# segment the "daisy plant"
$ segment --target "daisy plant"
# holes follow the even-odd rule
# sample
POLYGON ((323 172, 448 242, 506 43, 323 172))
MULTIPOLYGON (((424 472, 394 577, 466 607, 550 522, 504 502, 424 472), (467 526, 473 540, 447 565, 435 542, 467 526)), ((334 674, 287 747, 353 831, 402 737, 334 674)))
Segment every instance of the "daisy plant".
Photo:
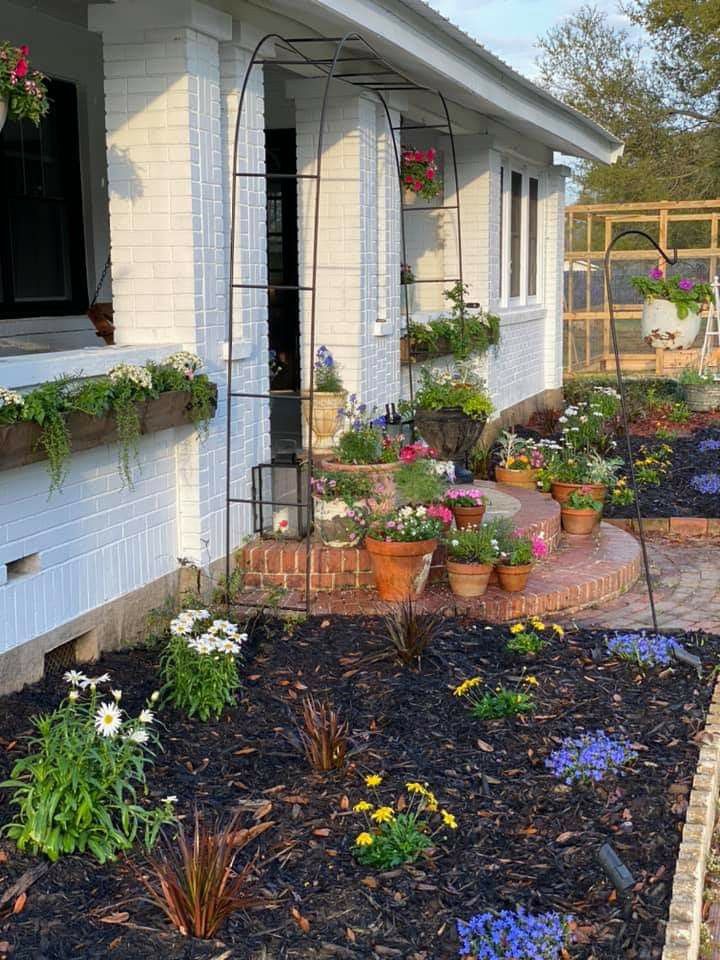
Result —
POLYGON ((565 631, 560 625, 555 623, 547 624, 537 618, 531 618, 527 621, 520 621, 512 625, 509 629, 510 636, 506 643, 506 649, 510 652, 522 655, 529 655, 539 653, 546 645, 550 636, 554 636, 560 639, 564 636, 565 631))
POLYGON ((99 687, 111 684, 109 674, 91 678, 74 669, 63 676, 69 687, 68 695, 54 712, 34 718, 35 734, 29 739, 30 753, 15 763, 9 780, 0 785, 14 791, 10 802, 18 808, 17 818, 3 828, 22 850, 45 854, 53 862, 64 854, 90 852, 102 863, 129 849, 139 837, 149 849, 154 843, 163 824, 174 822, 172 799, 168 797, 152 808, 140 799, 146 792, 145 767, 152 762, 153 749, 158 747, 158 738, 154 731, 156 692, 137 716, 131 716, 121 707, 122 690, 109 688, 101 694, 99 687))
POLYGON ((455 816, 445 809, 440 808, 436 797, 426 784, 412 781, 405 784, 407 797, 403 794, 393 806, 384 803, 377 792, 384 779, 380 774, 370 774, 365 777, 365 785, 372 790, 374 800, 361 799, 353 808, 353 812, 363 817, 366 822, 366 829, 357 834, 354 843, 354 855, 361 864, 384 871, 417 860, 433 843, 433 838, 445 830, 456 830, 458 825, 455 816), (434 829, 431 821, 432 816, 437 821, 434 829))
POLYGON ((215 618, 207 609, 186 609, 170 622, 170 638, 161 657, 161 670, 165 683, 162 692, 163 696, 189 717, 197 716, 203 721, 220 716, 224 708, 235 703, 235 692, 239 684, 237 661, 248 635, 240 632, 237 625, 227 620, 215 618))
MULTIPOLYGON (((481 677, 475 676, 464 681, 454 689, 453 696, 466 699, 470 704, 471 715, 476 718, 482 720, 495 720, 532 712, 535 706, 532 695, 528 692, 519 688, 514 690, 501 686, 497 686, 494 691, 481 692, 483 681, 481 677)), ((537 679, 533 676, 523 676, 520 682, 530 688, 538 685, 537 679)))

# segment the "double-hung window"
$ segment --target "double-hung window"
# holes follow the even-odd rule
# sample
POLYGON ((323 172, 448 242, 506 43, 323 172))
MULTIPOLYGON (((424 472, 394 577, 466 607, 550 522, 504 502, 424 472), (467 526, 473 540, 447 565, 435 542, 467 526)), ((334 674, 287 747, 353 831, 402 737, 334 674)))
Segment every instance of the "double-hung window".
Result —
POLYGON ((500 271, 497 289, 500 305, 509 307, 536 304, 540 302, 541 280, 540 276, 541 264, 540 235, 541 209, 541 190, 539 176, 521 165, 508 161, 503 163, 500 173, 500 271))

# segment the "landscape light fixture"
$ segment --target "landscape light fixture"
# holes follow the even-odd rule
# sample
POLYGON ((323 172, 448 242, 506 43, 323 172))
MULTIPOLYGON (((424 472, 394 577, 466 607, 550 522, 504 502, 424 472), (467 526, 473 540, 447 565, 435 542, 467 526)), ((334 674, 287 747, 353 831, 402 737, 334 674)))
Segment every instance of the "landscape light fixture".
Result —
POLYGON ((597 855, 599 861, 609 879, 617 891, 621 896, 626 894, 630 888, 634 887, 635 881, 630 871, 617 854, 613 848, 609 843, 605 843, 600 848, 597 855))

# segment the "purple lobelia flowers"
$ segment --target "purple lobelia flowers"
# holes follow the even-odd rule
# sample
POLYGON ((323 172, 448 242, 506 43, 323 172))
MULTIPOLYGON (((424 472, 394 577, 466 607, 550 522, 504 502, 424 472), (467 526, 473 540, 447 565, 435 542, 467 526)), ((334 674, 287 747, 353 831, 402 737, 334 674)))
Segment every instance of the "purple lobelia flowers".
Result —
POLYGON ((648 635, 643 632, 630 632, 628 633, 618 633, 614 636, 608 638, 606 644, 608 652, 621 659, 637 663, 640 667, 667 666, 674 660, 674 654, 681 646, 674 637, 657 634, 648 635))
POLYGON ((559 960, 562 949, 568 940, 568 925, 571 919, 554 912, 537 915, 528 914, 522 907, 515 911, 506 910, 496 914, 488 912, 474 916, 468 922, 457 920, 457 929, 461 942, 460 955, 478 960, 559 960))
POLYGON ((720 439, 714 439, 711 438, 700 441, 698 445, 698 451, 701 453, 712 452, 720 450, 720 439))
POLYGON ((708 474, 697 475, 692 478, 690 482, 691 486, 700 493, 714 495, 720 493, 720 474, 716 473, 706 473, 708 474))
POLYGON ((628 741, 612 738, 602 731, 597 731, 592 734, 585 734, 577 738, 566 738, 559 749, 554 751, 544 763, 557 778, 569 785, 576 783, 587 784, 601 782, 606 776, 619 772, 622 766, 634 759, 637 755, 632 749, 628 741))

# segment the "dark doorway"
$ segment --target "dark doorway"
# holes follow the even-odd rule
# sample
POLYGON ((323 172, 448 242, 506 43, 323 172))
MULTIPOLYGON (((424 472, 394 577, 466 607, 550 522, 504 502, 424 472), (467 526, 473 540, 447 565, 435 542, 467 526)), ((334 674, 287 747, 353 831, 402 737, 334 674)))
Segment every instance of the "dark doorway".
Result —
MULTIPOLYGON (((291 455, 301 447, 302 439, 300 404, 295 400, 283 397, 283 393, 297 393, 301 387, 300 350, 299 296, 295 290, 271 290, 269 294, 269 345, 271 361, 270 387, 274 397, 271 401, 271 440, 273 456, 291 455)), ((273 178, 271 174, 296 174, 296 138, 294 129, 272 129, 266 131, 267 204, 267 243, 269 284, 296 286, 298 282, 297 182, 292 177, 273 178)))
POLYGON ((52 109, 37 127, 29 121, 8 121, 0 134, 0 318, 79 314, 86 310, 88 305, 80 173, 77 93, 74 84, 50 78, 47 85, 52 109))

